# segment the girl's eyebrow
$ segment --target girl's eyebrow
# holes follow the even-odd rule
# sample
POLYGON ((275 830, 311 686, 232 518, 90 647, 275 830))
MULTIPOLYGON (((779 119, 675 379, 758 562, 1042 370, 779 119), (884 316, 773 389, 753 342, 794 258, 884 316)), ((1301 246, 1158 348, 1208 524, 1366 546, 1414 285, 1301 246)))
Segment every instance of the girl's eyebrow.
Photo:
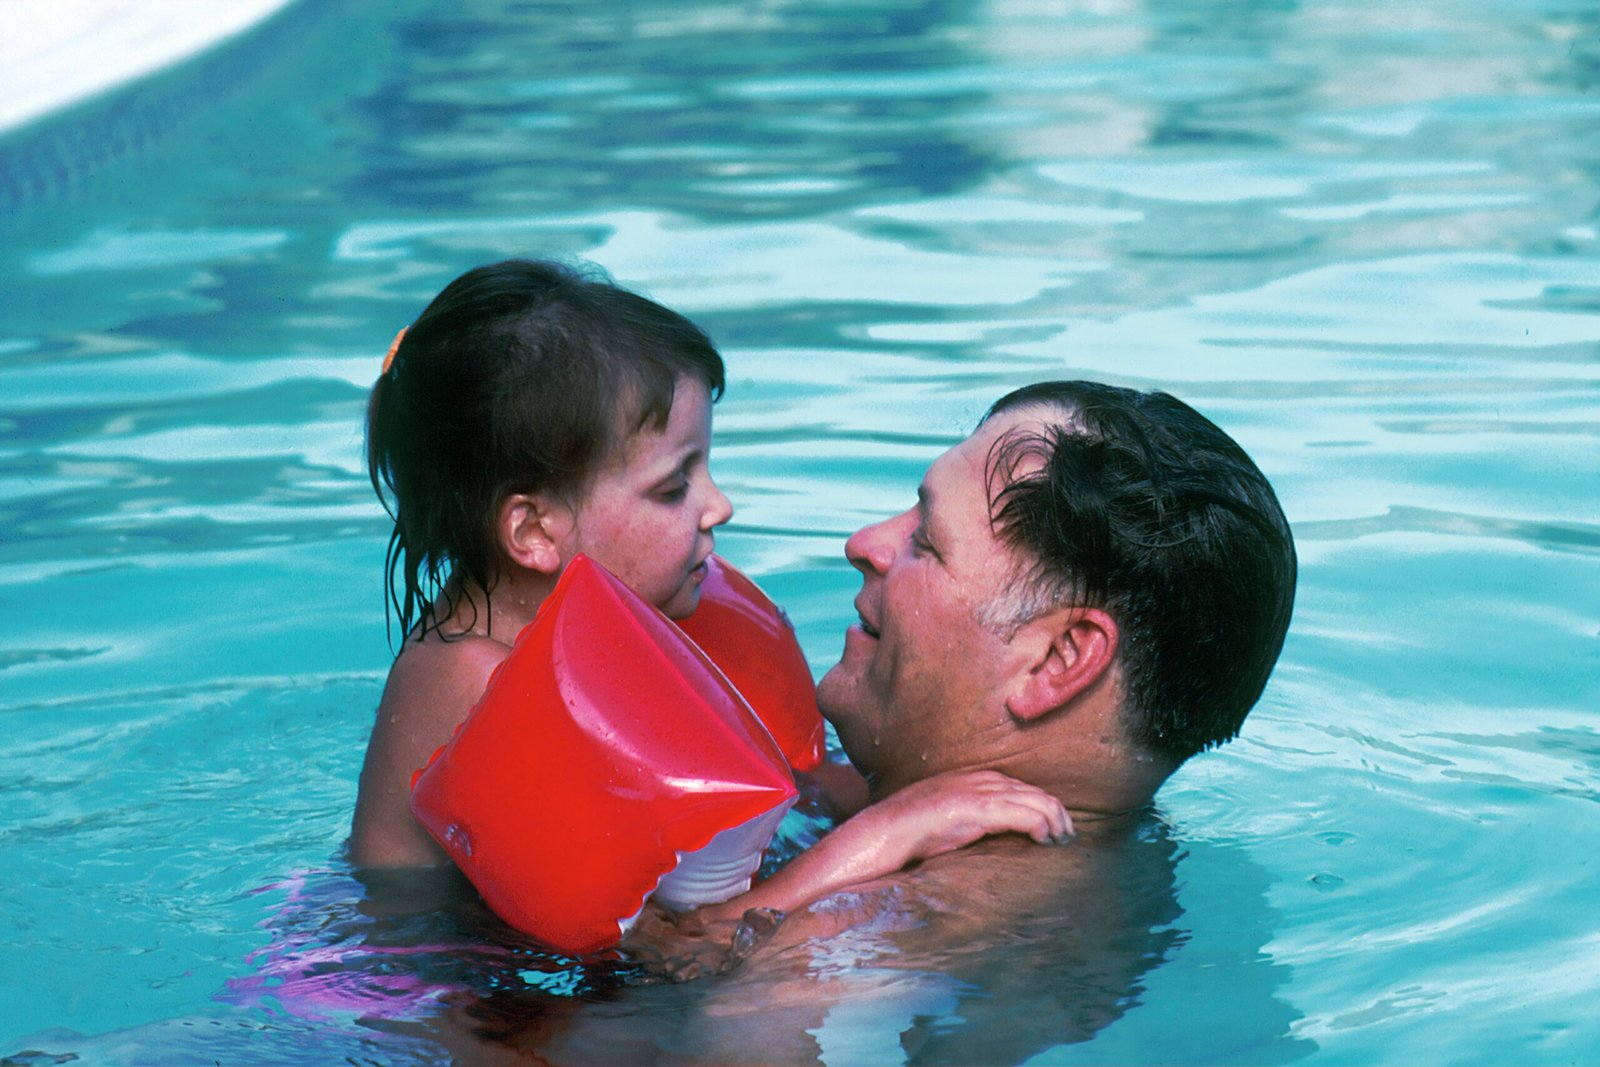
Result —
POLYGON ((671 468, 656 479, 658 483, 667 481, 685 474, 703 458, 703 450, 697 446, 693 446, 686 451, 671 468))

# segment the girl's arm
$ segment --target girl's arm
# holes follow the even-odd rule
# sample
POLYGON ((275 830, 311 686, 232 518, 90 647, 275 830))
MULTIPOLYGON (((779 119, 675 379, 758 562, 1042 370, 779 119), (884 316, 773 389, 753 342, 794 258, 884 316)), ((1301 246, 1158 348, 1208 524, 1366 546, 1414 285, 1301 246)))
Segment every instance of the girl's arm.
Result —
POLYGON ((1041 843, 1063 843, 1073 835, 1070 819, 1060 801, 1045 791, 996 771, 948 772, 914 784, 859 812, 763 883, 726 902, 697 909, 696 916, 708 923, 740 918, 749 909, 795 910, 840 889, 894 873, 910 863, 959 848, 991 834, 1017 831, 1041 843))

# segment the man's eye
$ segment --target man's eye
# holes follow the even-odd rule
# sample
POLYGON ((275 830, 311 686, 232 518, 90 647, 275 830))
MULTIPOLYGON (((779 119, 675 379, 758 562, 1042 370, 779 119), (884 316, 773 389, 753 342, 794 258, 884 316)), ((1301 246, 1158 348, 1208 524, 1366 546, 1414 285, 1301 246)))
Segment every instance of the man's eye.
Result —
POLYGON ((912 531, 910 543, 915 555, 936 555, 932 544, 927 540, 920 527, 912 531))

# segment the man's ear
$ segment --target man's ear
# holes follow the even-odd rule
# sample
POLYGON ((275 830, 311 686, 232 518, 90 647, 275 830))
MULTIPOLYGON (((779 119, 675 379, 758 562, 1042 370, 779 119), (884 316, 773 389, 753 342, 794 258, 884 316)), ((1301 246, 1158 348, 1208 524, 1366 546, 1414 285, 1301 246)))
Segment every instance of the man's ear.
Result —
POLYGON ((1009 713, 1018 720, 1033 721, 1071 702, 1106 676, 1115 661, 1119 636, 1116 622, 1104 610, 1078 607, 1052 612, 1025 625, 1013 638, 1024 654, 1025 671, 1005 703, 1009 713))
POLYGON ((546 496, 538 494, 513 493, 503 499, 497 515, 495 532, 500 549, 511 562, 527 570, 551 576, 559 574, 565 563, 563 547, 576 523, 570 509, 546 496))

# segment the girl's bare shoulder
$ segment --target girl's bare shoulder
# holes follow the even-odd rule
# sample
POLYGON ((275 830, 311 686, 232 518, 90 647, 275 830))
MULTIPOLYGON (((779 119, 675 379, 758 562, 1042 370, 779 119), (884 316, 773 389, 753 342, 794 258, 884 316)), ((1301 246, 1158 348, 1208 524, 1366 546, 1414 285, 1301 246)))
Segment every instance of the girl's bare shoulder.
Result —
POLYGON ((380 706, 380 712, 403 717, 447 718, 457 722, 477 703, 495 670, 511 652, 507 644, 485 637, 469 634, 445 640, 434 635, 408 642, 391 668, 380 706))
POLYGON ((410 640, 392 666, 376 716, 363 767, 350 840, 350 861, 362 867, 396 867, 441 864, 447 859, 412 816, 409 807, 411 777, 453 733, 478 702, 494 670, 511 650, 502 643, 466 634, 451 640, 410 640))

